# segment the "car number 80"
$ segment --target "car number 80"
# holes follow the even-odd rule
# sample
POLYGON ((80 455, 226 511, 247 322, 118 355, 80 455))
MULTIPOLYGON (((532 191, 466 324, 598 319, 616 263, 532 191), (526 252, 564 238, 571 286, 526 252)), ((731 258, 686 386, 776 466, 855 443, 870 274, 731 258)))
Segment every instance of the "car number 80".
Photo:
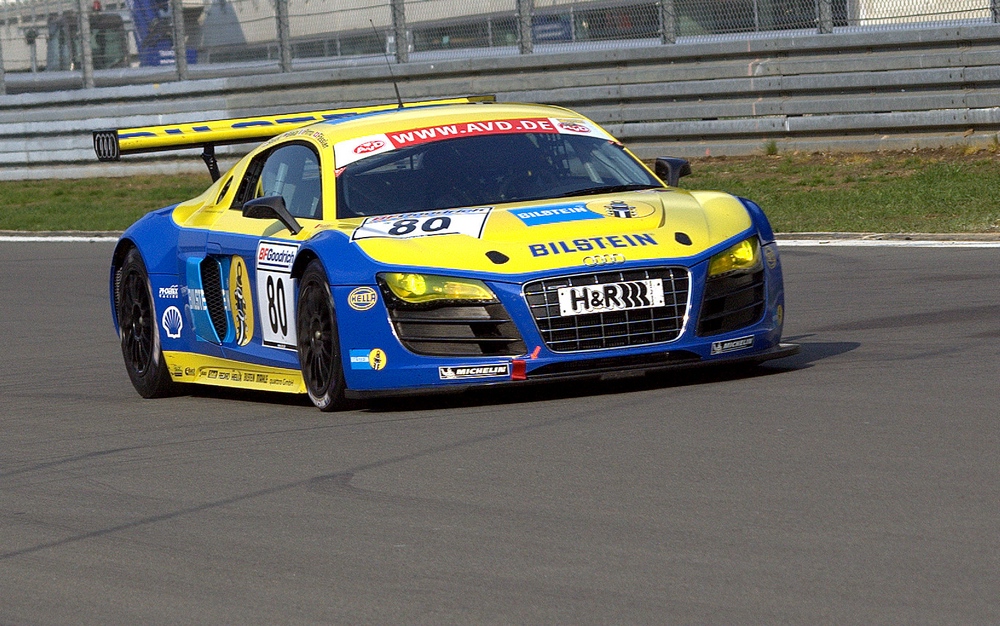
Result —
POLYGON ((488 206, 464 209, 455 209, 417 213, 368 217, 353 233, 352 240, 358 240, 372 238, 411 238, 437 235, 462 234, 479 238, 491 210, 488 206))

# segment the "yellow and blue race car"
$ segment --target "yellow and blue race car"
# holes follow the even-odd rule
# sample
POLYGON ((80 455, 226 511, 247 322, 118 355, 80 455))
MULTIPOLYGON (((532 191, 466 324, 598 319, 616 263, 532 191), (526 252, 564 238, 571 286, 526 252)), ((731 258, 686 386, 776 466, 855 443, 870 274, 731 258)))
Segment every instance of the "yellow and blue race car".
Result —
POLYGON ((676 184, 691 168, 683 159, 659 158, 652 171, 596 123, 572 111, 551 106, 496 103, 492 97, 465 98, 94 132, 95 149, 101 161, 149 151, 200 148, 215 182, 199 197, 148 214, 125 231, 112 256, 110 278, 112 309, 128 375, 142 397, 169 395, 185 382, 307 394, 319 409, 334 410, 347 398, 581 377, 610 376, 717 363, 756 362, 795 354, 798 346, 782 343, 783 297, 781 266, 772 230, 762 210, 749 200, 714 191, 683 191, 676 184), (215 157, 216 145, 264 141, 221 175, 215 157))

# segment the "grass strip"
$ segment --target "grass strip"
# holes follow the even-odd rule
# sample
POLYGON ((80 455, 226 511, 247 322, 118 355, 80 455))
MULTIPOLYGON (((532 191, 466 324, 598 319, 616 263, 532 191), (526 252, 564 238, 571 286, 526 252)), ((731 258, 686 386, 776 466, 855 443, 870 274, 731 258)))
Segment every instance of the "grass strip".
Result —
MULTIPOLYGON (((995 151, 963 152, 952 149, 901 153, 764 155, 749 157, 717 157, 692 160, 693 174, 680 182, 686 189, 718 189, 753 199, 763 207, 777 232, 1000 233, 1000 155, 995 151)), ((196 196, 210 184, 205 174, 190 174, 68 180, 0 181, 0 230, 33 231, 121 231, 146 212, 196 196)))

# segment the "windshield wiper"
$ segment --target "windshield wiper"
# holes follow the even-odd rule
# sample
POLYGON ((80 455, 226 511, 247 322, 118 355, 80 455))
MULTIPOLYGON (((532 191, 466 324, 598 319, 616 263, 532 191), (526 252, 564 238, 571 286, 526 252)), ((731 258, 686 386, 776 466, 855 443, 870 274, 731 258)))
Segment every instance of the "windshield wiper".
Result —
POLYGON ((663 187, 656 185, 634 183, 632 184, 610 185, 597 187, 587 188, 572 191, 561 194, 557 197, 567 197, 589 195, 594 195, 608 193, 616 193, 649 189, 658 189, 663 187))

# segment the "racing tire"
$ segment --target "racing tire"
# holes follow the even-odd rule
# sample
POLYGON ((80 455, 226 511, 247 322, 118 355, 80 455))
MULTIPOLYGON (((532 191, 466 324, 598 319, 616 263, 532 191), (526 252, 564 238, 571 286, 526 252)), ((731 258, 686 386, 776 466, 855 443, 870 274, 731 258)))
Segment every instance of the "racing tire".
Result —
POLYGON ((170 376, 160 345, 159 333, 148 274, 138 250, 134 248, 125 256, 116 290, 116 302, 122 352, 127 373, 136 391, 144 398, 164 397, 176 393, 177 389, 170 376))
POLYGON ((313 260, 307 266, 299 282, 299 287, 296 320, 297 346, 302 376, 309 396, 316 407, 325 412, 338 410, 345 407, 345 384, 337 327, 335 310, 328 280, 319 260, 313 260))

